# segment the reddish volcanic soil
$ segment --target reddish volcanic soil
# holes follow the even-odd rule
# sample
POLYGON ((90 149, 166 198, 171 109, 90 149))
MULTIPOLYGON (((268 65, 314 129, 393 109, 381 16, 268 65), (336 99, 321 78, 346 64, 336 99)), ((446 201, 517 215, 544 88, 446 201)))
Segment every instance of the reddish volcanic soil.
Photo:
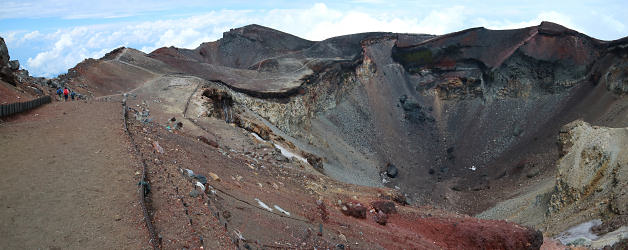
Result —
POLYGON ((13 86, 5 82, 0 80, 0 104, 5 104, 10 103, 27 101, 31 99, 33 99, 31 95, 27 93, 23 93, 19 91, 13 86))

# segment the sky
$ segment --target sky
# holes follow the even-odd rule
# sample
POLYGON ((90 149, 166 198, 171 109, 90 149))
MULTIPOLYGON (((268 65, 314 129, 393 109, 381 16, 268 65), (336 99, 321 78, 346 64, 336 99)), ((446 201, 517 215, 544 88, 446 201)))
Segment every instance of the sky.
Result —
POLYGON ((276 0, 254 1, 233 0, 211 1, 189 0, 183 1, 161 0, 119 0, 97 1, 73 0, 2 0, 0 11, 0 36, 5 39, 12 60, 19 60, 22 68, 28 69, 32 76, 53 77, 64 72, 86 58, 100 58, 106 53, 120 46, 135 48, 147 53, 164 46, 171 46, 193 49, 203 42, 214 41, 222 37, 223 32, 250 24, 259 24, 311 40, 321 40, 335 36, 360 32, 379 31, 409 33, 445 34, 473 27, 483 27, 491 29, 511 29, 538 25, 543 21, 551 21, 602 40, 613 40, 628 36, 628 0, 573 1, 497 1, 461 0, 455 1, 407 0, 290 1, 276 0))

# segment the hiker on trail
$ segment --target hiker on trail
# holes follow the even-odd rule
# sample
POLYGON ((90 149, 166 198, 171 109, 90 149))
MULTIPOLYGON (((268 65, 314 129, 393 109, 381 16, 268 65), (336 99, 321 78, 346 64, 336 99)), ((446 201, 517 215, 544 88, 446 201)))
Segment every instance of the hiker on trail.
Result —
POLYGON ((60 100, 61 98, 62 92, 63 92, 61 88, 58 88, 56 92, 59 97, 60 100))
POLYGON ((68 100, 69 90, 66 88, 68 87, 64 88, 63 92, 65 100, 66 101, 68 100))
POLYGON ((73 90, 70 94, 72 100, 76 99, 75 98, 75 96, 76 94, 73 90))

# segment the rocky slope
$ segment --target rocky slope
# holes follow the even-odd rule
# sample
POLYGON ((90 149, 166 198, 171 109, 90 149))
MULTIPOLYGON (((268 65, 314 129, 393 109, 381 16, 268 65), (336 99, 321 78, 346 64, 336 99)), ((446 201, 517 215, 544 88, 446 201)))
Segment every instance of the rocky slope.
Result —
POLYGON ((97 61, 81 63, 75 69, 83 82, 107 86, 115 83, 117 91, 132 89, 142 82, 164 74, 191 75, 220 83, 243 109, 251 110, 291 137, 303 150, 322 156, 326 173, 340 180, 359 184, 382 185, 380 173, 390 162, 399 169, 399 177, 385 181, 387 185, 401 187, 414 202, 439 204, 471 213, 481 211, 499 198, 490 189, 524 183, 535 176, 551 176, 558 153, 553 144, 553 137, 562 125, 579 118, 601 125, 613 126, 626 123, 624 94, 626 49, 624 40, 610 42, 600 41, 556 24, 545 22, 538 26, 515 30, 496 31, 477 28, 440 36, 382 33, 370 33, 351 35, 313 42, 260 26, 252 25, 229 31, 219 41, 203 44, 196 49, 161 48, 147 55, 122 48, 97 61), (136 77, 128 81, 130 74, 136 77))
POLYGON ((385 180, 390 187, 399 186, 415 202, 435 204, 468 212, 478 212, 495 201, 496 194, 490 190, 525 183, 529 178, 551 176, 558 153, 553 144, 553 137, 561 126, 574 119, 580 118, 603 125, 625 124, 626 101, 622 97, 625 43, 621 41, 609 42, 600 41, 553 23, 543 23, 538 26, 518 30, 496 31, 478 28, 441 36, 374 33, 351 35, 313 43, 294 39, 290 45, 282 44, 266 50, 264 60, 257 49, 254 58, 248 53, 233 54, 229 62, 211 61, 216 57, 234 50, 229 44, 234 40, 243 48, 256 48, 252 44, 265 44, 258 34, 288 35, 256 26, 249 26, 227 32, 224 38, 211 44, 213 50, 202 49, 210 45, 205 44, 194 50, 164 48, 151 53, 149 57, 166 62, 183 73, 221 82, 230 89, 237 103, 259 115, 288 135, 296 138, 294 142, 307 151, 323 156, 326 173, 342 181, 371 185, 381 185, 380 173, 390 163, 399 168, 399 178, 385 180))
POLYGON ((6 45, 4 39, 0 36, 0 104, 19 102, 29 100, 48 93, 53 90, 50 88, 54 86, 53 82, 48 79, 37 77, 31 77, 26 69, 20 69, 20 63, 16 60, 10 60, 10 56, 6 45))
MULTIPOLYGON (((553 23, 544 22, 537 26, 514 30, 492 30, 476 28, 440 36, 415 34, 367 33, 342 36, 320 41, 309 41, 255 24, 225 32, 222 39, 204 44, 195 49, 161 48, 148 54, 125 48, 116 49, 101 59, 83 61, 60 79, 72 86, 82 86, 94 96, 106 96, 131 91, 159 95, 157 89, 173 95, 152 100, 157 103, 163 100, 180 105, 186 97, 190 99, 183 112, 200 120, 210 116, 232 123, 280 144, 301 155, 319 171, 337 180, 355 184, 395 188, 403 192, 409 202, 418 205, 428 204, 470 214, 478 213, 500 202, 542 186, 550 187, 558 171, 555 164, 561 154, 555 139, 562 126, 578 119, 597 126, 624 127, 628 124, 628 108, 626 71, 628 39, 601 41, 553 23)), ((557 194, 553 204, 569 199, 557 194)))

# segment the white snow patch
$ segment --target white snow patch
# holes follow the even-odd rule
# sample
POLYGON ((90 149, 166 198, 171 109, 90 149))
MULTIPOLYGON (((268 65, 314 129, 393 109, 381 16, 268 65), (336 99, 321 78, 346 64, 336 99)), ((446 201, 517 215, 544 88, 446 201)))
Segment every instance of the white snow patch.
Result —
POLYGON ((475 166, 471 166, 469 169, 473 171, 476 171, 476 167, 475 166))
MULTIPOLYGON (((290 151, 282 146, 271 141, 272 145, 281 151, 281 154, 289 159, 292 159, 292 157, 296 157, 298 159, 303 162, 308 163, 307 159, 306 159, 303 157, 290 151)), ((251 132, 252 135, 258 140, 264 142, 268 142, 259 136, 257 133, 251 132)))
POLYGON ((283 213, 289 216, 290 216, 290 213, 281 208, 277 205, 274 205, 274 208, 283 213))
POLYGON ((264 142, 265 142, 267 141, 262 138, 256 133, 252 132, 251 134, 258 140, 264 142))
POLYGON ((194 172, 192 170, 188 169, 184 169, 186 173, 188 176, 188 177, 192 177, 194 176, 194 172))
POLYGON ((197 186, 204 192, 205 191, 205 187, 202 183, 197 181, 196 183, 196 187, 197 186))
POLYGON ((257 198, 255 198, 255 199, 261 207, 271 212, 274 210, 271 208, 263 202, 257 198))
POLYGON ((279 149, 283 155, 289 159, 292 159, 292 157, 296 157, 299 160, 303 162, 308 163, 308 162, 306 159, 299 155, 295 154, 281 146, 281 145, 273 143, 275 147, 279 149))
POLYGON ((567 245, 572 242, 578 239, 583 238, 589 242, 595 240, 599 237, 591 232, 591 228, 602 224, 602 221, 599 219, 595 219, 575 226, 562 233, 559 234, 555 239, 559 240, 562 244, 567 245))

